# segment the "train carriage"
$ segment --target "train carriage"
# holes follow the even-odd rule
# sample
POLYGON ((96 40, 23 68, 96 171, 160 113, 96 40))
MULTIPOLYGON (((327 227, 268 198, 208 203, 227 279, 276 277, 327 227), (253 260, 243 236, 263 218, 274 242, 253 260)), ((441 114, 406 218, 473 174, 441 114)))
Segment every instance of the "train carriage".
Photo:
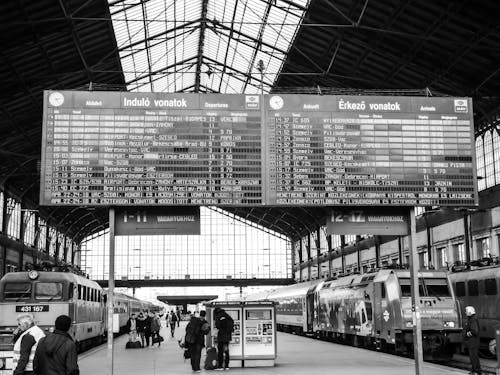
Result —
POLYGON ((0 343, 1 361, 7 364, 10 353, 13 347, 12 334, 17 327, 17 316, 22 313, 33 313, 38 326, 47 332, 51 330, 57 317, 62 314, 70 316, 74 322, 69 332, 74 338, 79 348, 97 344, 103 340, 105 332, 104 320, 105 306, 103 300, 101 287, 93 281, 69 272, 47 272, 32 271, 26 272, 7 273, 0 281, 0 343))
MULTIPOLYGON (((322 338, 345 342, 353 345, 377 348, 411 355, 413 351, 413 322, 410 285, 410 273, 406 270, 393 270, 387 269, 361 275, 357 274, 333 280, 326 280, 297 284, 272 291, 264 298, 278 302, 277 311, 277 319, 278 327, 288 331, 313 335, 322 338)), ((433 271, 420 271, 419 276, 419 285, 420 297, 417 302, 420 310, 424 356, 427 358, 444 359, 451 357, 461 341, 460 311, 445 272, 433 271)))
POLYGON ((459 272, 451 272, 449 276, 462 310, 469 305, 475 308, 480 327, 480 351, 483 356, 488 357, 494 357, 496 353, 495 326, 500 325, 500 285, 500 266, 487 266, 459 272))

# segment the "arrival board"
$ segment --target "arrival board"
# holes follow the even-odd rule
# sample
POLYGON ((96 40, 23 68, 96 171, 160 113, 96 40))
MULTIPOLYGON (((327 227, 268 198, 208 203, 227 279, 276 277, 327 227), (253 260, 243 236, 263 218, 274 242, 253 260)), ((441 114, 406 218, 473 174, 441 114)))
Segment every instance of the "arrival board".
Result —
POLYGON ((90 205, 119 206, 140 205, 289 206, 342 205, 441 206, 468 206, 477 204, 477 193, 471 99, 464 98, 446 98, 358 96, 177 94, 59 91, 45 91, 44 96, 40 205, 90 205))

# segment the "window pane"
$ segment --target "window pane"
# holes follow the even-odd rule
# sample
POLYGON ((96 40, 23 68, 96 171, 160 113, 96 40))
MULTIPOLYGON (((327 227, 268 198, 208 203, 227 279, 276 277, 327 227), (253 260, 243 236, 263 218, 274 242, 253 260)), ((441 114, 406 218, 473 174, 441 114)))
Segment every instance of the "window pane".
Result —
POLYGON ((31 283, 6 283, 4 287, 4 299, 14 300, 27 299, 31 298, 31 283))
POLYGON ((457 282, 455 283, 456 295, 458 297, 462 297, 466 295, 465 288, 465 282, 457 282))
POLYGON ((471 296, 478 296, 478 281, 476 280, 471 280, 469 281, 468 282, 468 295, 471 296))
POLYGON ((42 300, 58 300, 62 299, 62 283, 35 283, 35 299, 42 300))
POLYGON ((497 293, 497 288, 496 279, 486 279, 485 282, 485 294, 488 295, 496 295, 497 293))

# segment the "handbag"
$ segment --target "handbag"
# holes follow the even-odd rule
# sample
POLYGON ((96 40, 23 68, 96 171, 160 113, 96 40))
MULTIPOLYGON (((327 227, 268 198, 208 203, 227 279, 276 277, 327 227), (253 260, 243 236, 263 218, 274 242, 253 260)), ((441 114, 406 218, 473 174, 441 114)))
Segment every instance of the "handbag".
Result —
POLYGON ((187 348, 184 350, 183 357, 184 355, 184 359, 190 359, 191 357, 191 352, 189 348, 187 348))
POLYGON ((162 336, 158 335, 159 336, 155 336, 152 340, 153 345, 155 343, 160 343, 164 341, 164 338, 162 336))

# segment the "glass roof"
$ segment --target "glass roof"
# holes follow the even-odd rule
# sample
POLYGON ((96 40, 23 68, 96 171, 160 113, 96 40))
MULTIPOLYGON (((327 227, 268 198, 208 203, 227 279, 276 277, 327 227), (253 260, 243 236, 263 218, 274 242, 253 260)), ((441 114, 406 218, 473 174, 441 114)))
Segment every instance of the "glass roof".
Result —
POLYGON ((282 66, 310 0, 108 0, 118 47, 127 86, 129 91, 162 92, 183 92, 258 93, 261 88, 261 76, 263 80, 263 92, 269 92, 282 66), (263 66, 263 75, 257 66, 263 66))

